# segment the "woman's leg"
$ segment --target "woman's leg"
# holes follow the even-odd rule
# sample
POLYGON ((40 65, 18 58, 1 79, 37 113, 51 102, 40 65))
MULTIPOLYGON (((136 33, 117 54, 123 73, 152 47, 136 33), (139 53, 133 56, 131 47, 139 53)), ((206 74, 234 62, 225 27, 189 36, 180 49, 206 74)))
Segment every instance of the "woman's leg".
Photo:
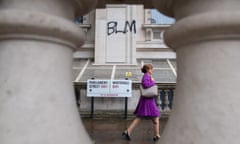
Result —
POLYGON ((157 117, 152 119, 154 126, 154 136, 160 136, 159 129, 159 118, 157 117))
POLYGON ((135 127, 141 122, 141 118, 137 118, 139 117, 135 118, 127 129, 128 134, 130 135, 135 127))

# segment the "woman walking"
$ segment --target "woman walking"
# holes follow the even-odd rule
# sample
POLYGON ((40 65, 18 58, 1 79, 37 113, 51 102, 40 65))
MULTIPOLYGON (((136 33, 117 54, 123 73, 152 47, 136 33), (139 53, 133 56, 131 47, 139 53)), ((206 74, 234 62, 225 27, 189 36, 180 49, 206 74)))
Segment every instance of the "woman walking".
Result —
MULTIPOLYGON (((124 131, 122 135, 128 140, 130 141, 131 139, 130 135, 131 135, 134 128, 140 123, 142 118, 149 118, 152 120, 154 127, 154 135, 153 140, 156 141, 160 138, 159 129, 159 119, 160 113, 157 106, 155 102, 155 98, 153 97, 145 97, 141 96, 139 100, 138 104, 134 113, 136 116, 136 117, 132 122, 128 128, 124 131)), ((151 87, 155 85, 155 81, 152 77, 153 70, 153 66, 150 64, 145 64, 142 68, 141 70, 144 74, 142 78, 141 84, 143 88, 147 88, 151 87)))

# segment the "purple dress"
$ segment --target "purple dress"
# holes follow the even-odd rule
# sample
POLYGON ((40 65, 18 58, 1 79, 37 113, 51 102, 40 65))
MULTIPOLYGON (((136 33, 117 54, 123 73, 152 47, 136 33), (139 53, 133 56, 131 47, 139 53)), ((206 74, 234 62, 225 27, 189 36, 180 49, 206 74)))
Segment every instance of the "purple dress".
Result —
MULTIPOLYGON (((155 97, 148 98, 141 96, 139 100, 138 104, 134 113, 137 117, 158 117, 160 116, 160 112, 155 102, 155 97)), ((156 82, 152 81, 151 76, 147 73, 145 73, 142 78, 142 82, 141 83, 143 87, 144 88, 148 88, 155 85, 155 83, 156 82)))

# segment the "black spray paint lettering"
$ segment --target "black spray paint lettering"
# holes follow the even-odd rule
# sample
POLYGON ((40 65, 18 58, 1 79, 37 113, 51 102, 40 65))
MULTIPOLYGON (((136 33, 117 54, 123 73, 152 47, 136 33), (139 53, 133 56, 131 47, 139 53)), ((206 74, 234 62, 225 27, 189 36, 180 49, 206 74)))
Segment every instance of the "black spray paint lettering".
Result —
POLYGON ((127 22, 126 20, 125 25, 123 30, 119 30, 118 27, 118 22, 114 21, 111 21, 107 23, 107 34, 110 35, 114 33, 121 33, 126 34, 128 32, 134 32, 136 35, 136 22, 134 19, 130 24, 128 20, 127 22))

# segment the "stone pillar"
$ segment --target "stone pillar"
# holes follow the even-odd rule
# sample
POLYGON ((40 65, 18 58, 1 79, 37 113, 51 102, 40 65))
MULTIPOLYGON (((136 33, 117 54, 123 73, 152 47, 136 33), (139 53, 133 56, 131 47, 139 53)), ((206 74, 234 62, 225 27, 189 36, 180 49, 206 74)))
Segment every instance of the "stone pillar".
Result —
POLYGON ((91 141, 84 129, 79 116, 75 102, 71 76, 72 62, 72 56, 73 50, 82 44, 84 35, 82 30, 73 23, 73 19, 76 14, 83 14, 89 11, 96 1, 94 0, 6 0, 1 0, 0 3, 0 144, 78 144, 83 143, 90 144, 91 141))
POLYGON ((177 21, 165 34, 165 39, 167 44, 177 52, 177 68, 178 74, 176 96, 174 100, 173 110, 171 116, 167 125, 159 142, 161 144, 225 144, 229 143, 234 144, 239 144, 240 140, 239 134, 240 130, 240 125, 238 124, 240 120, 240 98, 239 94, 240 70, 240 19, 239 0, 184 0, 164 1, 154 0, 156 6, 166 14, 176 17, 177 21), (160 3, 165 1, 165 3, 160 3))

